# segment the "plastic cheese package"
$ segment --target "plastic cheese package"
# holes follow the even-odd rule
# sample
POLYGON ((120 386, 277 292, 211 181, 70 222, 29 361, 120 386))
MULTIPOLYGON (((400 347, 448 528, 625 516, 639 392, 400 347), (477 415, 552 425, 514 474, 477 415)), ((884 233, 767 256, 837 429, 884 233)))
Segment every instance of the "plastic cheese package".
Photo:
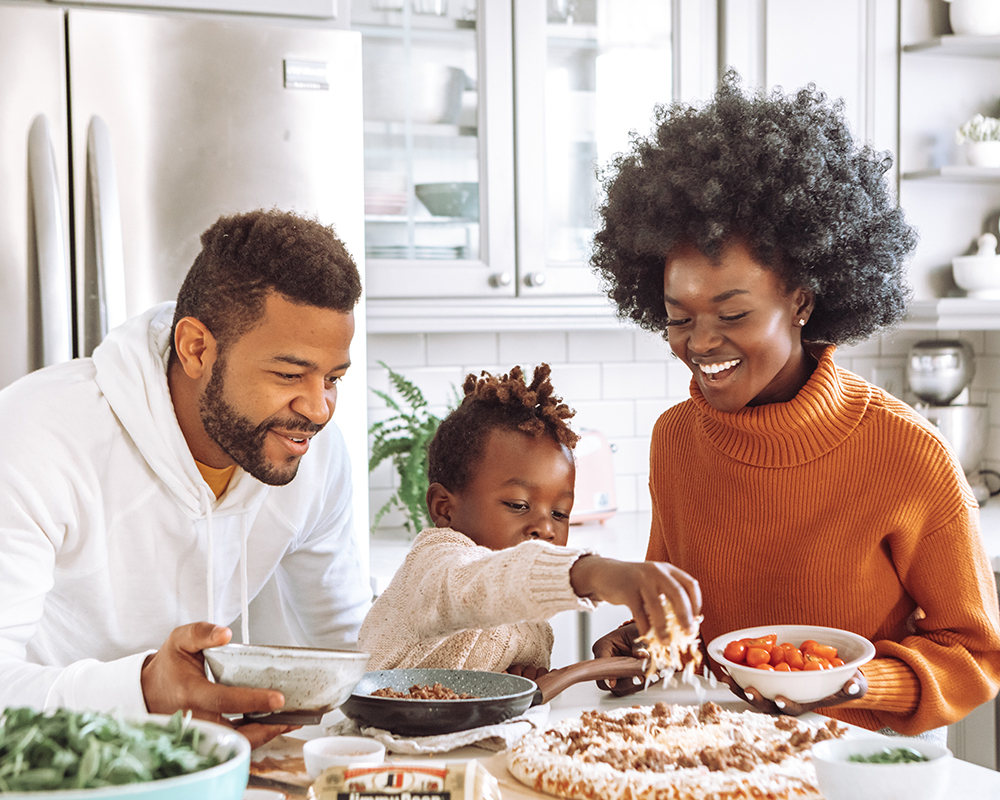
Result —
POLYGON ((387 762, 382 764, 332 767, 322 772, 310 788, 309 800, 502 800, 497 781, 478 760, 465 762, 387 762))

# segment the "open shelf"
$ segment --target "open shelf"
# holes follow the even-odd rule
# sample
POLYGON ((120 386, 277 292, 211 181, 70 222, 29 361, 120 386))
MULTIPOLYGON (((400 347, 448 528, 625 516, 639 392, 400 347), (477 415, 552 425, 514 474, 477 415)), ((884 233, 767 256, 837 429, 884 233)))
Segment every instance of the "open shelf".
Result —
POLYGON ((1000 56, 1000 36, 943 35, 924 41, 903 46, 903 52, 920 53, 930 55, 961 57, 996 58, 1000 56))

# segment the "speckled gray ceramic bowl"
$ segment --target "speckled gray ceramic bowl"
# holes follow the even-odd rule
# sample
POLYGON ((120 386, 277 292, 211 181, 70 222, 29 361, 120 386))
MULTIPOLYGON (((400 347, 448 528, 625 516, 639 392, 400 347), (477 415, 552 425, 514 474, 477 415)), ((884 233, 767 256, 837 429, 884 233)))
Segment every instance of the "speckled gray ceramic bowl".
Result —
POLYGON ((230 644, 203 651, 207 667, 215 681, 223 685, 280 690, 285 698, 285 707, 271 714, 254 716, 255 721, 297 724, 317 724, 325 713, 338 707, 347 699, 365 672, 370 654, 352 651, 262 645, 230 644))

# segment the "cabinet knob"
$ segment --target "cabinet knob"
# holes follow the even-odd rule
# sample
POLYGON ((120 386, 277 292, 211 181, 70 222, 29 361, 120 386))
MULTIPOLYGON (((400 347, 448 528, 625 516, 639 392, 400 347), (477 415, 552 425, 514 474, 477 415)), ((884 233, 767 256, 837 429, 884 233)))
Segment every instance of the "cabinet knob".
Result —
POLYGON ((546 280, 545 272, 533 272, 527 274, 524 279, 525 284, 530 287, 539 287, 545 284, 546 280))
POLYGON ((493 273, 489 278, 489 283, 491 287, 498 288, 508 286, 512 283, 512 278, 510 274, 506 272, 493 273))

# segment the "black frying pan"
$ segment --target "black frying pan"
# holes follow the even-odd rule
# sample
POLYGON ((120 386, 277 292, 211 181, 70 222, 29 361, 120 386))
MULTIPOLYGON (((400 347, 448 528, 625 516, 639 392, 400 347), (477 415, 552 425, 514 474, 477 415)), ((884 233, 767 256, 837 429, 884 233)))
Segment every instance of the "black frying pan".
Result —
POLYGON ((482 671, 439 669, 401 669, 366 672, 349 697, 340 707, 341 711, 361 727, 375 727, 402 736, 424 736, 450 733, 498 723, 519 716, 530 707, 548 702, 571 685, 588 680, 642 676, 644 661, 629 657, 613 657, 581 662, 546 673, 537 682, 515 675, 482 671), (445 700, 418 700, 370 696, 381 687, 404 692, 414 685, 431 685, 438 683, 456 692, 474 695, 475 699, 445 700))

